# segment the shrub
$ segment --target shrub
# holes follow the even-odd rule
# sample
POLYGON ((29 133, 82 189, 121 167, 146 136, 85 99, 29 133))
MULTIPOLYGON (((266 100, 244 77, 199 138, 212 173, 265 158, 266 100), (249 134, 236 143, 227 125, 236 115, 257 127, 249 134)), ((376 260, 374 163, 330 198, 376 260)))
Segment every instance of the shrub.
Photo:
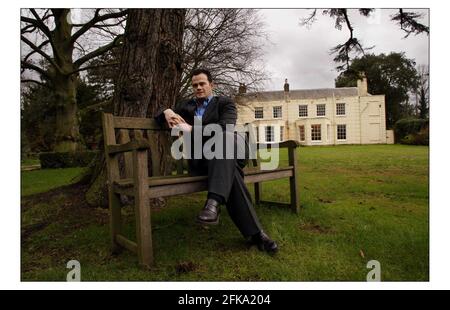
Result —
POLYGON ((404 137, 400 142, 401 144, 416 145, 429 145, 429 130, 428 128, 424 128, 415 134, 410 134, 404 137))
POLYGON ((80 167, 84 167, 88 165, 92 161, 95 156, 97 152, 95 151, 86 151, 82 152, 44 152, 39 154, 39 157, 42 169, 51 168, 57 168, 80 167))
POLYGON ((416 136, 422 131, 423 131, 418 139, 425 143, 424 140, 428 140, 428 133, 429 119, 401 119, 395 123, 394 129, 395 139, 396 141, 400 141, 400 143, 411 144, 417 144, 415 143, 410 143, 416 140, 416 136))

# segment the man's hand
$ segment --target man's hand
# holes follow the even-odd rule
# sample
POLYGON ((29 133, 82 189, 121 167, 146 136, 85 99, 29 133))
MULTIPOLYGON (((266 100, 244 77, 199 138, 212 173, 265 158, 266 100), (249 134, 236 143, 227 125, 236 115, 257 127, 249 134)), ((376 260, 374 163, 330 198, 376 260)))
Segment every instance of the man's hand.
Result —
POLYGON ((165 118, 169 127, 169 128, 173 128, 176 125, 186 123, 186 122, 181 116, 170 109, 166 109, 164 112, 165 118))

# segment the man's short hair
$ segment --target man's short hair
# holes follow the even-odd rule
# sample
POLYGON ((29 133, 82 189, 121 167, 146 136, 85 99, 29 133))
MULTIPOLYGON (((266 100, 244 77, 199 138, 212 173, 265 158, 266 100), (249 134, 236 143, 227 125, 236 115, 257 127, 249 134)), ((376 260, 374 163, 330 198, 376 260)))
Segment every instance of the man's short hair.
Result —
POLYGON ((194 70, 193 71, 191 75, 191 80, 192 78, 192 77, 200 74, 204 74, 206 75, 209 82, 212 83, 213 79, 212 80, 212 76, 209 70, 203 68, 199 68, 194 70))

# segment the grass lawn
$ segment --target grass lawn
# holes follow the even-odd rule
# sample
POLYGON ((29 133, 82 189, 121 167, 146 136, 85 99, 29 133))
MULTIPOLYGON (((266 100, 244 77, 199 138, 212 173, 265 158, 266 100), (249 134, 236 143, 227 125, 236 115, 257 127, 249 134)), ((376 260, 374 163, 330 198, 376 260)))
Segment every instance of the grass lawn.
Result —
MULTIPOLYGON (((280 251, 273 257, 248 246, 232 223, 226 212, 222 212, 221 223, 216 227, 206 229, 196 224, 194 220, 203 203, 206 193, 201 193, 169 198, 168 207, 152 212, 153 238, 156 266, 149 271, 139 269, 135 255, 127 251, 113 257, 109 251, 108 210, 88 208, 82 194, 86 187, 80 185, 67 185, 80 170, 72 169, 31 171, 22 173, 22 195, 41 193, 22 197, 22 246, 21 261, 23 281, 65 281, 67 272, 66 263, 74 258, 81 263, 81 279, 85 281, 125 281, 129 280, 176 281, 365 281, 369 270, 366 266, 368 261, 377 260, 381 263, 381 281, 429 281, 429 172, 428 147, 397 145, 352 146, 306 147, 299 149, 301 210, 298 215, 276 207, 257 207, 257 212, 266 231, 279 243, 280 251), (47 191, 50 187, 65 186, 47 191)), ((288 201, 289 180, 278 180, 263 184, 263 200, 288 201)), ((133 209, 124 207, 126 235, 134 236, 133 209)), ((286 152, 281 152, 282 164, 287 164, 286 152)))
POLYGON ((38 159, 29 158, 25 159, 21 159, 21 166, 25 166, 38 165, 40 164, 40 160, 38 159))
POLYGON ((71 184, 84 170, 84 168, 68 168, 64 169, 50 169, 30 171, 25 171, 21 172, 21 196, 25 196, 38 193, 45 192, 51 189, 65 185, 71 184))

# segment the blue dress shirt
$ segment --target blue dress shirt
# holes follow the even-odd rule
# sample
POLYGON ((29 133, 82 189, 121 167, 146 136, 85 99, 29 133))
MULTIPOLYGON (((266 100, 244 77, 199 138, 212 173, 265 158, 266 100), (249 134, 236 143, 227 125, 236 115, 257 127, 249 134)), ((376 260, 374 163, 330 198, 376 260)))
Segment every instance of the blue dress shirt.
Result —
POLYGON ((203 118, 202 117, 205 111, 207 106, 213 97, 214 96, 208 96, 207 98, 203 99, 203 102, 201 103, 196 102, 197 107, 196 108, 195 113, 194 115, 199 118, 203 118))

